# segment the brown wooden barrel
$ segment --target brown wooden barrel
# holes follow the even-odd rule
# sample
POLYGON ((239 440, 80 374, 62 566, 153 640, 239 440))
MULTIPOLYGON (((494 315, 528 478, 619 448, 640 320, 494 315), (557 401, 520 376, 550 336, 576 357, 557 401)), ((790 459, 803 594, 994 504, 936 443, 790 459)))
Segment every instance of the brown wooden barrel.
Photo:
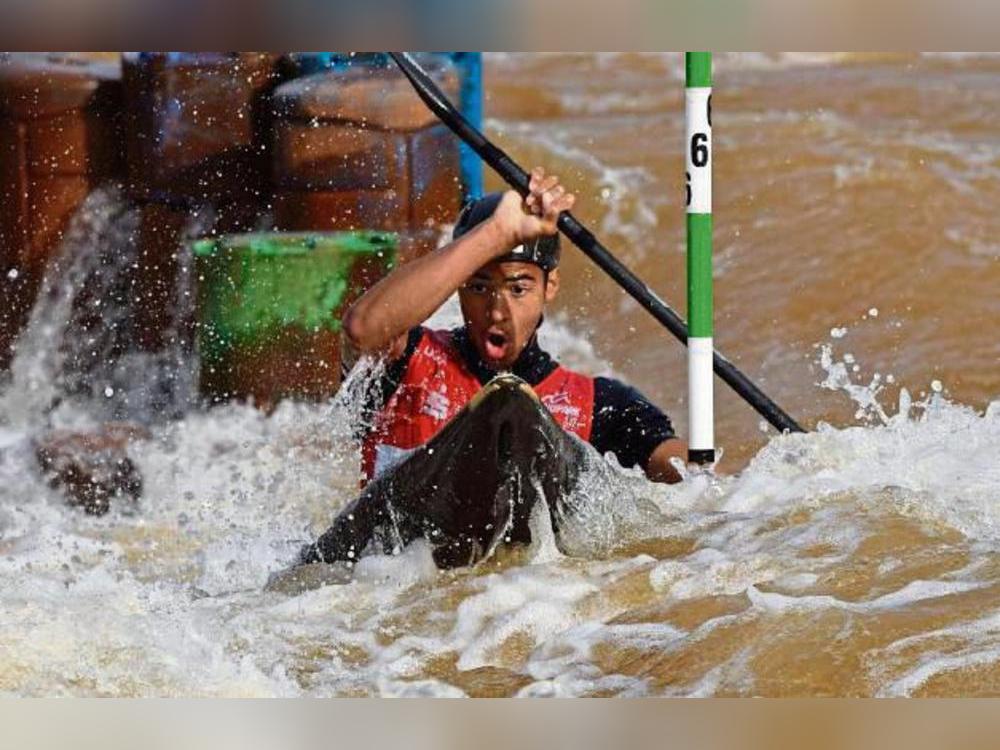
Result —
POLYGON ((269 141, 270 115, 267 96, 281 77, 278 54, 257 52, 228 53, 205 52, 197 53, 129 53, 122 59, 127 118, 126 143, 129 196, 143 204, 140 225, 140 260, 135 282, 136 296, 146 302, 134 310, 137 348, 154 352, 166 345, 175 315, 179 251, 198 211, 211 212, 211 229, 225 233, 252 230, 271 202, 269 141))
POLYGON ((266 203, 269 160, 267 152, 268 113, 265 97, 279 79, 277 55, 270 53, 147 53, 125 55, 123 69, 129 124, 126 143, 130 192, 137 198, 186 205, 211 204, 219 206, 235 202, 249 202, 254 206, 266 203))
POLYGON ((12 53, 0 55, 0 300, 0 369, 8 366, 12 355, 12 346, 31 309, 51 252, 59 243, 70 217, 92 188, 104 181, 123 179, 121 67, 116 57, 95 57, 74 53, 12 53))
MULTIPOLYGON (((458 142, 416 95, 411 86, 395 66, 350 65, 295 79, 279 86, 273 93, 274 145, 275 221, 278 229, 295 231, 376 229, 397 231, 401 236, 401 259, 433 249, 442 224, 452 222, 460 206, 460 175, 458 142)), ((459 76, 451 60, 435 55, 424 55, 421 62, 450 97, 458 96, 459 76)))

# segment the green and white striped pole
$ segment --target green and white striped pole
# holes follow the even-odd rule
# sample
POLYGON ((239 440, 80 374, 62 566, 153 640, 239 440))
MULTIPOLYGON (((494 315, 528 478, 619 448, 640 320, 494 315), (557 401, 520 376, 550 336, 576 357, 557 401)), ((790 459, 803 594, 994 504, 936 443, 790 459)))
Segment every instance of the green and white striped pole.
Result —
POLYGON ((686 161, 687 203, 688 345, 689 463, 703 464, 714 463, 713 327, 712 260, 712 158, 711 111, 712 61, 710 52, 687 52, 685 56, 686 81, 686 161))

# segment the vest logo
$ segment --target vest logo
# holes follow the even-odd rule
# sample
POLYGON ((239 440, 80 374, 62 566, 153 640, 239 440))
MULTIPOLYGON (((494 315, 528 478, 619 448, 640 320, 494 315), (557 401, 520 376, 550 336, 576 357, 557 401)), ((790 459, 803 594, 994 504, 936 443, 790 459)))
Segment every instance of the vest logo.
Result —
POLYGON ((564 429, 575 430, 581 423, 581 419, 580 408, 572 403, 568 394, 564 391, 559 391, 542 397, 541 401, 562 425, 564 429))
POLYGON ((565 390, 561 390, 554 393, 548 394, 542 397, 541 400, 550 410, 561 405, 570 404, 570 399, 569 395, 565 390))

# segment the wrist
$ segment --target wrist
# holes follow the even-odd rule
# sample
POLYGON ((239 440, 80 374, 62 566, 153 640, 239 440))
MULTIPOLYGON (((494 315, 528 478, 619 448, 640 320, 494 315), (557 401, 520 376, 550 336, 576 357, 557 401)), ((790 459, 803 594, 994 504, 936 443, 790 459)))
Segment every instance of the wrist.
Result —
POLYGON ((491 245, 496 248, 495 255, 499 256, 507 254, 515 247, 521 243, 516 228, 510 226, 499 217, 495 215, 484 222, 484 228, 491 233, 491 245))

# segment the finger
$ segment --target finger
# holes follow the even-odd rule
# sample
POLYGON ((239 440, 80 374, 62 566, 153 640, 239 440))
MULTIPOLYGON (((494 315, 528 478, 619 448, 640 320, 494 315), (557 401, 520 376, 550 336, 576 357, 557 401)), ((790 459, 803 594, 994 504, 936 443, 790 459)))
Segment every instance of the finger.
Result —
POLYGON ((542 200, 543 216, 546 218, 551 218, 558 212, 553 209, 558 197, 550 191, 548 191, 542 194, 542 200))
POLYGON ((569 211, 575 203, 575 195, 571 193, 565 192, 553 200, 549 210, 554 217, 558 217, 558 215, 565 211, 569 211))
POLYGON ((550 190, 559 184, 559 180, 558 176, 554 175, 550 175, 541 180, 540 185, 540 191, 544 192, 550 190))
POLYGON ((537 195, 540 195, 552 187, 551 178, 546 177, 533 180, 529 186, 530 192, 537 195))
POLYGON ((558 214, 571 208, 575 202, 575 196, 570 193, 565 193, 554 200, 551 209, 554 213, 558 214))
POLYGON ((571 211, 575 201, 570 200, 565 202, 561 203, 557 206, 557 213, 556 218, 563 213, 571 211))
POLYGON ((565 188, 560 185, 555 185, 554 187, 542 194, 543 203, 546 213, 549 213, 553 211, 553 206, 555 206, 565 194, 565 188))
POLYGON ((537 165, 530 173, 529 186, 529 190, 534 191, 544 178, 545 174, 544 169, 537 165))

